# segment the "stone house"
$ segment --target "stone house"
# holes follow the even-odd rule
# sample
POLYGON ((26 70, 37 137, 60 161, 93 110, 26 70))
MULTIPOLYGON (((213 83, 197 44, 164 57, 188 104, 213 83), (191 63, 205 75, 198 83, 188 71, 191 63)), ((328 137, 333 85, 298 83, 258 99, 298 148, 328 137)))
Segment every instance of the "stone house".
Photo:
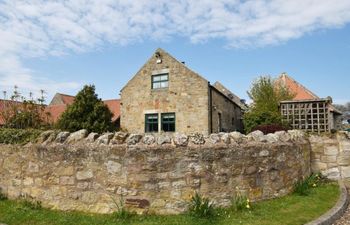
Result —
POLYGON ((207 134, 220 132, 243 131, 242 116, 245 106, 240 99, 221 84, 219 83, 212 85, 204 78, 190 69, 182 62, 180 62, 162 49, 157 49, 150 59, 141 68, 136 74, 121 90, 121 128, 134 133, 156 133, 163 132, 200 133, 207 134))
POLYGON ((312 132, 328 132, 334 129, 338 129, 340 124, 340 120, 342 113, 333 106, 331 97, 321 98, 309 90, 291 77, 286 74, 287 73, 283 73, 278 77, 277 81, 288 88, 292 92, 296 95, 292 100, 288 101, 282 101, 280 104, 280 108, 282 116, 284 121, 289 123, 293 129, 299 129, 312 132))

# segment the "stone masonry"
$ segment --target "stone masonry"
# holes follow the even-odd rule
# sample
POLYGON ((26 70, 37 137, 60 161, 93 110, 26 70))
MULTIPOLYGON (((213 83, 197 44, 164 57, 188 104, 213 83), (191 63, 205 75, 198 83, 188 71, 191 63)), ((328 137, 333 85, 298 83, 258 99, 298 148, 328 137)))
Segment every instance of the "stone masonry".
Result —
POLYGON ((126 207, 139 213, 175 214, 184 212, 192 195, 197 192, 213 201, 217 206, 228 206, 236 191, 244 192, 254 201, 273 198, 285 195, 291 192, 294 183, 310 174, 310 144, 300 131, 279 132, 265 136, 259 130, 245 136, 237 132, 213 134, 206 136, 199 134, 149 135, 129 134, 120 132, 104 134, 100 136, 94 133, 90 134, 80 131, 71 134, 48 131, 40 136, 37 143, 24 146, 12 145, 0 145, 0 189, 11 198, 25 197, 39 201, 46 207, 62 210, 74 210, 101 213, 110 213, 117 210, 115 202, 124 201, 126 207))
POLYGON ((311 135, 309 139, 310 141, 312 152, 311 156, 312 164, 312 170, 315 172, 320 172, 329 178, 334 179, 350 179, 350 132, 339 132, 335 134, 311 135))

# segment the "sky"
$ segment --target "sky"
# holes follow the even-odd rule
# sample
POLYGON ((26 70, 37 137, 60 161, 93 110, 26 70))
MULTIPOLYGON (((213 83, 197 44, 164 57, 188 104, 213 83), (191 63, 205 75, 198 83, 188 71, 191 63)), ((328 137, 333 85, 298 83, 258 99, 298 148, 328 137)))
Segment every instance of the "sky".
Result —
POLYGON ((7 91, 7 97, 13 90, 14 85, 18 86, 21 93, 27 97, 31 91, 38 98, 41 89, 45 90, 48 103, 56 92, 74 95, 86 84, 94 84, 99 97, 103 99, 111 99, 118 98, 121 89, 153 54, 157 48, 162 48, 180 61, 185 61, 187 66, 204 77, 212 83, 219 81, 240 97, 249 101, 247 94, 253 80, 261 76, 269 75, 275 77, 285 72, 308 88, 320 97, 332 96, 334 102, 340 104, 350 101, 350 0, 295 0, 291 1, 279 0, 160 0, 156 1, 142 0, 58 0, 54 1, 32 0, 0 0, 0 91, 7 91))

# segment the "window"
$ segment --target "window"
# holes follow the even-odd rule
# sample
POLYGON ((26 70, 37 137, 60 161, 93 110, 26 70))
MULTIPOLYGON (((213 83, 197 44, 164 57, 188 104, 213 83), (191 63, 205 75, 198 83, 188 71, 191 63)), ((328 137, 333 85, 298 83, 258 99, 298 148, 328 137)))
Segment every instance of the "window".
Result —
POLYGON ((158 114, 146 114, 145 117, 145 132, 158 132, 158 114))
POLYGON ((152 78, 152 89, 155 89, 168 88, 168 85, 169 77, 168 73, 164 73, 164 74, 153 75, 152 78))
POLYGON ((169 132, 175 132, 175 113, 164 113, 161 115, 161 119, 162 131, 169 132))

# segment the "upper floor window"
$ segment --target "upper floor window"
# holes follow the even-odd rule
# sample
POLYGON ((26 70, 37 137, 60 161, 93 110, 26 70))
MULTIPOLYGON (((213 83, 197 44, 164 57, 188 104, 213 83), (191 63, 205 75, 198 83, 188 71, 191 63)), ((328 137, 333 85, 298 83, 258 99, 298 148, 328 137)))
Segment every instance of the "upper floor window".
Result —
POLYGON ((175 113, 162 113, 161 116, 161 121, 162 131, 167 132, 175 132, 175 113))
POLYGON ((158 114, 146 114, 145 117, 145 130, 146 134, 148 132, 158 132, 158 114))
POLYGON ((169 74, 167 73, 162 74, 152 75, 152 89, 168 88, 169 78, 169 74))

